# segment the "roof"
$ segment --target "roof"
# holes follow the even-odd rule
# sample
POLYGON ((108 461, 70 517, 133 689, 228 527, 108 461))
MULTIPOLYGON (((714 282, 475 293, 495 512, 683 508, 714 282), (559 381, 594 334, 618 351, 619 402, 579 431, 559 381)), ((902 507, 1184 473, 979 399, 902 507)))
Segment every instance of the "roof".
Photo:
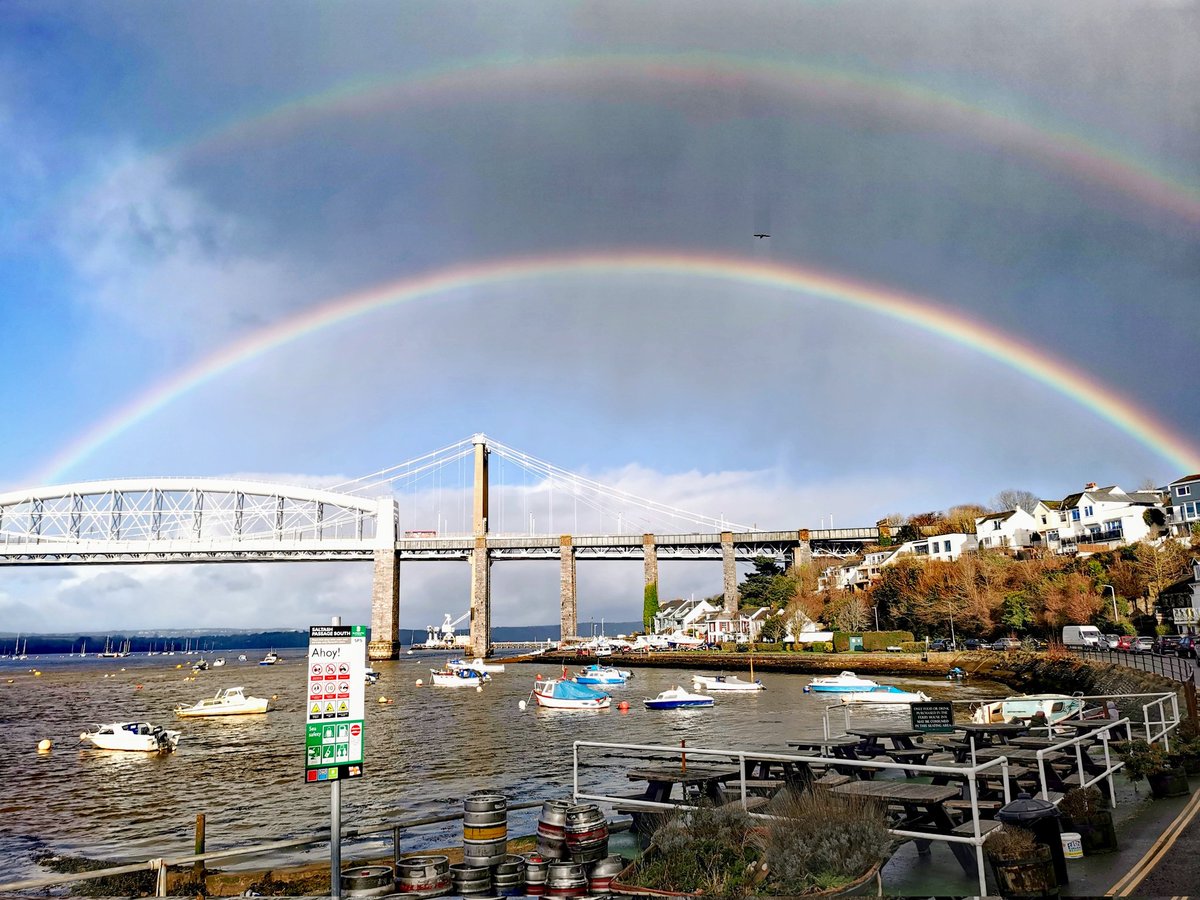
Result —
POLYGON ((1015 514, 1018 510, 1016 509, 990 514, 976 518, 976 522, 980 522, 992 520, 1003 520, 1008 518, 1015 514))
POLYGON ((1061 506, 1061 501, 1057 500, 1041 500, 1040 502, 1048 508, 1051 509, 1059 509, 1061 506))
POLYGON ((1169 486, 1171 486, 1200 480, 1200 473, 1196 474, 1193 474, 1181 477, 1171 482, 1169 486))

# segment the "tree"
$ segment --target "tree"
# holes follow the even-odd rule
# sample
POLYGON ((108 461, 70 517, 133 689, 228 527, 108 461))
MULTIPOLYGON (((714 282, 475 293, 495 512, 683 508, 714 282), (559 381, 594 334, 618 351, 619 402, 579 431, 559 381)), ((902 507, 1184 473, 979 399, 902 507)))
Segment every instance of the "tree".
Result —
POLYGON ((767 617, 764 621, 759 636, 762 641, 767 642, 780 642, 784 638, 786 628, 782 615, 776 614, 767 617))
POLYGON ((1018 507, 1031 514, 1041 499, 1035 494, 1027 490, 1011 488, 999 491, 992 501, 993 511, 998 512, 1008 511, 1018 507))
POLYGON ((739 598, 742 606, 762 606, 767 605, 766 598, 771 589, 774 580, 783 574, 783 568, 770 557, 759 556, 753 560, 754 570, 746 575, 745 579, 739 587, 739 598))
POLYGON ((659 609, 659 604, 657 588, 657 583, 653 582, 645 585, 644 592, 643 619, 644 630, 648 633, 653 632, 653 624, 654 618, 659 609))
POLYGON ((839 591, 830 601, 827 607, 829 621, 839 630, 846 632, 856 632, 864 630, 867 624, 871 608, 862 594, 843 592, 839 591))
POLYGON ((999 621, 1003 626, 1016 630, 1023 631, 1035 622, 1035 616, 1030 608, 1029 599, 1023 591, 1013 591, 1006 595, 1001 606, 999 621))
POLYGON ((1189 555, 1188 548, 1178 541, 1171 539, 1155 544, 1144 542, 1137 544, 1135 548, 1135 565, 1145 581, 1147 599, 1153 604, 1161 590, 1184 577, 1188 569, 1189 555))

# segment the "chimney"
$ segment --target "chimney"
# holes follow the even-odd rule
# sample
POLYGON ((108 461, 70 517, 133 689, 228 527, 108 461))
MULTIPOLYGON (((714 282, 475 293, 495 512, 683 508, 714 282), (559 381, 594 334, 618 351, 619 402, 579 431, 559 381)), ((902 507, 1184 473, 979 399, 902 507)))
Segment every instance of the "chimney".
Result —
POLYGON ((1085 483, 1085 490, 1093 490, 1097 488, 1097 483, 1093 482, 1085 483))

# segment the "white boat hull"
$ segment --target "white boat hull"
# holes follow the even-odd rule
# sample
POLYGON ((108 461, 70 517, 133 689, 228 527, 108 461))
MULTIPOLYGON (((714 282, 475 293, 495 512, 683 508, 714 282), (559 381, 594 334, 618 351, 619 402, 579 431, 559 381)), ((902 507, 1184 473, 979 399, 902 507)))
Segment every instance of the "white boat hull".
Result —
POLYGON ((537 683, 532 692, 532 696, 535 702, 539 707, 548 709, 565 710, 595 711, 609 708, 611 704, 610 695, 598 692, 599 696, 592 698, 567 698, 555 696, 555 688, 558 683, 557 679, 537 683))
POLYGON ((220 691, 215 697, 202 699, 191 707, 179 706, 174 710, 178 717, 202 717, 261 714, 268 712, 270 703, 268 699, 245 696, 240 687, 220 691))
POLYGON ((844 703, 897 704, 910 704, 920 702, 929 702, 931 698, 921 692, 891 691, 866 691, 841 694, 839 699, 844 703))
POLYGON ((701 690, 712 692, 736 692, 755 693, 765 689, 760 681, 744 681, 736 676, 697 676, 692 677, 693 685, 701 690))
POLYGON ((490 680, 490 676, 483 673, 462 674, 468 670, 462 670, 451 673, 431 671, 432 682, 435 686, 450 687, 478 687, 490 680))
POLYGON ((169 752, 174 750, 180 738, 180 732, 168 730, 151 726, 146 723, 114 723, 107 725, 98 725, 80 734, 80 740, 89 742, 96 748, 106 750, 138 752, 169 752))

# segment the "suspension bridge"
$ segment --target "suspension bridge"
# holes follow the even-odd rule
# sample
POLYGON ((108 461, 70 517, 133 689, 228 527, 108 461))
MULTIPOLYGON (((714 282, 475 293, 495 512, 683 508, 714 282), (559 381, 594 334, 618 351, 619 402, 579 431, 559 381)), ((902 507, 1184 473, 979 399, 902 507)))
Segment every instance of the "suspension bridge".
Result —
POLYGON ((718 560, 722 563, 724 607, 729 613, 737 611, 736 563, 765 557, 796 565, 818 556, 846 556, 879 539, 878 528, 763 530, 682 509, 606 486, 480 434, 354 480, 319 488, 227 479, 163 477, 119 479, 34 488, 0 494, 0 566, 331 561, 364 561, 373 563, 370 659, 385 659, 397 656, 401 563, 436 560, 466 561, 470 566, 470 650, 485 657, 491 651, 491 564, 508 560, 557 560, 560 567, 560 624, 563 637, 576 636, 578 619, 576 567, 578 560, 643 560, 645 585, 657 585, 659 560, 718 560))

